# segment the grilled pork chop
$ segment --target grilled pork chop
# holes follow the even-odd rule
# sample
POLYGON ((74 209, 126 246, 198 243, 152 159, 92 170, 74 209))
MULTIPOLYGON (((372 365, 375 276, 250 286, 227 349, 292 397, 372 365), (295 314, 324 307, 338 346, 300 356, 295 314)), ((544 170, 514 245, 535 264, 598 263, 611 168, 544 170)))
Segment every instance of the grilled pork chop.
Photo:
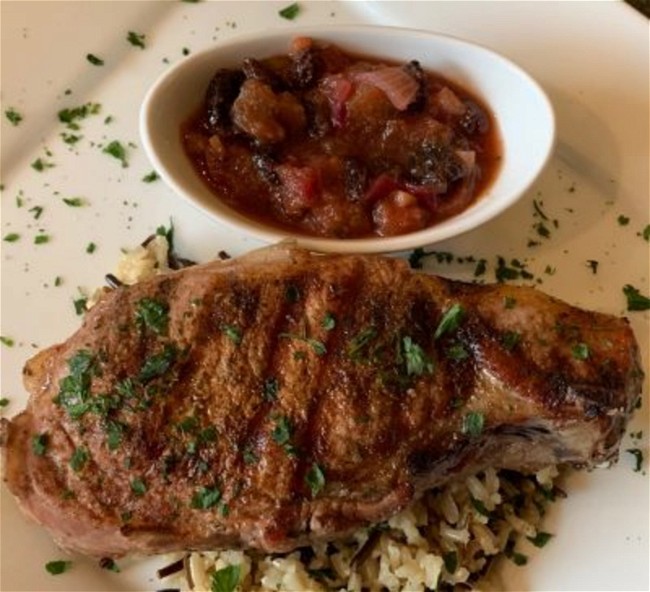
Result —
POLYGON ((450 281, 414 272, 401 260, 366 256, 318 255, 282 245, 235 260, 193 267, 110 292, 88 313, 82 327, 67 341, 41 352, 27 363, 23 376, 31 396, 26 410, 4 425, 5 481, 25 512, 48 529, 61 546, 95 556, 240 546, 283 552, 315 540, 331 539, 394 515, 425 490, 487 466, 532 471, 553 462, 592 467, 616 458, 619 442, 640 391, 642 375, 636 342, 626 320, 575 308, 532 289, 502 285, 482 286, 450 281))

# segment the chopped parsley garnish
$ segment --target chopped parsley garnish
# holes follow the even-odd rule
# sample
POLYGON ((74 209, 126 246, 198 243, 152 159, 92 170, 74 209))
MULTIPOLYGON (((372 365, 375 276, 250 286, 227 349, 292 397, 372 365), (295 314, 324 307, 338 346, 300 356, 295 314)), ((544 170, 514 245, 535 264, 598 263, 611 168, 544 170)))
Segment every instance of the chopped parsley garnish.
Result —
POLYGON ((453 575, 456 572, 458 564, 458 556, 456 551, 451 551, 443 554, 443 560, 445 568, 448 573, 453 575))
POLYGON ((170 252, 174 250, 174 227, 172 221, 170 220, 169 228, 167 228, 163 225, 159 226, 156 230, 156 235, 164 237, 168 244, 170 252))
POLYGON ((515 331, 507 331, 501 335, 501 342, 504 348, 509 351, 513 350, 521 341, 521 334, 515 331))
POLYGON ((462 344, 452 344, 446 351, 446 356, 450 359, 457 361, 461 361, 469 357, 469 353, 462 344))
POLYGON ((580 360, 585 360, 589 358, 590 352, 588 345, 584 343, 579 343, 574 345, 572 349, 572 354, 573 358, 580 360))
POLYGON ((403 352, 406 364, 406 371, 408 376, 414 375, 419 376, 423 374, 432 374, 434 367, 433 362, 422 348, 412 340, 410 336, 404 336, 402 342, 403 352))
POLYGON ((104 64, 104 60, 95 55, 89 52, 86 56, 87 61, 93 65, 96 66, 103 66, 104 64))
POLYGON ((83 315, 87 310, 87 297, 80 297, 80 298, 73 300, 73 304, 75 312, 78 316, 83 315))
POLYGON ((81 207, 85 204, 83 198, 79 197, 72 197, 70 198, 62 198, 62 201, 67 205, 71 207, 81 207))
POLYGON ((255 453, 250 447, 244 449, 242 456, 243 456, 243 460, 246 465, 254 465, 259 461, 259 457, 255 453))
POLYGON ((68 366, 70 374, 61 380, 59 384, 59 392, 53 401, 64 408, 71 418, 76 419, 80 417, 89 410, 90 404, 89 400, 92 377, 95 362, 94 357, 88 350, 79 350, 75 355, 68 360, 68 366))
POLYGON ((330 331, 334 329, 336 325, 336 318, 334 314, 330 312, 327 312, 322 320, 321 325, 326 331, 330 331))
POLYGON ((526 565, 528 561, 528 557, 524 554, 517 552, 513 551, 505 555, 510 559, 518 566, 522 566, 526 565))
POLYGON ((463 418, 462 429, 462 433, 469 435, 471 437, 478 437, 482 433, 484 425, 484 416, 482 413, 473 411, 466 414, 463 418))
POLYGON ((551 539, 554 536, 548 532, 538 531, 535 537, 527 537, 528 540, 534 545, 539 548, 543 548, 551 539))
POLYGON ((83 136, 78 135, 74 134, 70 134, 63 132, 65 133, 61 133, 61 136, 63 140, 63 142, 69 145, 73 145, 75 144, 82 139, 83 136))
POLYGON ((145 35, 143 34, 137 33, 133 31, 129 31, 127 35, 127 41, 132 45, 141 49, 145 49, 145 35))
POLYGON ((217 506, 221 498, 221 491, 216 487, 208 488, 210 487, 201 487, 193 494, 190 506, 195 509, 201 509, 205 510, 217 506))
POLYGON ((513 280, 519 278, 519 271, 512 267, 508 267, 504 258, 499 256, 497 259, 497 267, 495 270, 495 276, 497 281, 501 283, 507 280, 513 280))
POLYGON ((45 170, 49 168, 53 168, 55 165, 52 163, 46 161, 40 157, 31 163, 31 167, 35 170, 39 172, 43 172, 45 170))
POLYGON ((39 245, 48 243, 50 239, 49 235, 40 233, 34 237, 34 244, 39 245))
POLYGON ((294 455, 296 451, 291 441, 294 429, 290 419, 283 415, 275 415, 271 418, 276 422, 271 434, 272 439, 285 450, 286 453, 290 455, 294 455))
POLYGON ((101 109, 101 105, 97 103, 87 103, 78 107, 66 108, 59 111, 58 114, 59 121, 66 124, 73 129, 78 129, 77 121, 87 118, 88 116, 98 114, 101 109))
POLYGON ((347 350, 348 355, 353 359, 360 359, 363 355, 364 350, 377 335, 377 330, 374 325, 370 325, 359 332, 351 341, 347 350))
POLYGON ((618 224, 621 226, 625 226, 629 224, 630 220, 630 218, 624 215, 619 215, 617 219, 618 224))
POLYGON ((624 286, 623 291, 627 300, 627 311, 641 311, 650 309, 650 298, 642 295, 638 289, 629 284, 624 286))
POLYGON ((242 340, 242 333, 241 329, 233 325, 227 324, 223 324, 221 328, 222 333, 231 341, 236 345, 240 344, 242 340))
POLYGON ((316 355, 321 356, 325 355, 328 352, 324 343, 318 340, 304 336, 291 333, 281 333, 278 337, 283 338, 292 339, 304 342, 305 343, 310 346, 313 351, 316 355))
POLYGON ((415 248, 409 256, 408 260, 411 268, 415 269, 419 269, 423 268, 422 259, 428 255, 422 248, 415 248))
POLYGON ((153 355, 146 359, 138 375, 138 379, 142 382, 147 382, 153 379, 164 375, 175 362, 177 355, 177 351, 176 347, 170 344, 166 344, 162 352, 153 355))
POLYGON ((283 18, 288 20, 292 20, 296 18, 300 12, 300 8, 299 3, 295 2, 291 4, 280 10, 278 14, 283 18))
POLYGON ((147 183, 151 183, 159 179, 159 175, 156 171, 152 171, 141 178, 142 182, 147 183))
POLYGON ((198 419, 195 415, 191 415, 182 419, 175 427, 182 433, 189 434, 195 432, 199 424, 198 419))
POLYGON ((122 442, 123 437, 124 427, 120 422, 114 421, 108 421, 105 428, 107 436, 106 442, 108 449, 112 451, 117 450, 120 446, 122 442))
POLYGON ((638 448, 630 448, 625 451, 631 454, 635 457, 635 465, 634 472, 640 472, 642 467, 643 461, 643 451, 638 448))
POLYGON ((471 501, 472 505, 477 512, 482 515, 486 517, 490 516, 489 512, 482 501, 478 499, 471 495, 471 501))
POLYGON ((130 484, 131 490, 136 496, 140 497, 144 495, 147 491, 147 486, 143 480, 138 477, 132 479, 130 484))
POLYGON ((72 565, 72 561, 56 560, 45 563, 45 567, 46 571, 52 575, 59 575, 67 571, 72 565))
POLYGON ((86 252, 87 254, 91 254, 95 252, 96 248, 97 248, 95 243, 94 242, 90 242, 86 247, 86 252))
POLYGON ((312 463, 311 467, 305 476, 305 483, 309 486, 311 493, 311 497, 315 498, 325 486, 325 476, 321 467, 316 463, 312 463))
POLYGON ((32 450, 35 455, 39 456, 43 456, 46 452, 49 441, 48 435, 44 433, 36 434, 32 437, 32 450))
POLYGON ((264 381, 262 394, 264 399, 268 401, 272 401, 276 400, 279 389, 279 383, 278 379, 274 377, 270 377, 264 381))
POLYGON ((275 426, 271 434, 274 441, 280 445, 284 445, 289 442, 293 431, 292 425, 289 419, 283 415, 275 416, 275 426))
POLYGON ((234 592, 239 584, 240 578, 240 565, 229 565, 221 569, 217 570, 212 574, 211 587, 210 592, 234 592))
POLYGON ((485 273, 487 269, 487 261, 483 258, 482 258, 477 261, 474 271, 474 277, 479 277, 485 274, 485 273))
POLYGON ((126 150, 122 143, 117 140, 112 140, 108 145, 103 148, 102 152, 111 156, 115 158, 121 162, 123 168, 128 167, 127 154, 126 150))
POLYGON ((169 308, 168 304, 162 301, 152 298, 145 297, 139 300, 136 304, 135 318, 141 330, 147 329, 158 335, 164 334, 167 330, 168 323, 169 319, 168 314, 169 308))
POLYGON ((14 339, 10 337, 4 336, 0 336, 0 342, 4 345, 8 347, 13 347, 15 343, 14 339))
POLYGON ((438 339, 447 333, 455 331, 458 327, 464 315, 464 310, 460 304, 456 303, 447 310, 442 317, 434 334, 434 339, 438 339))
POLYGON ((12 125, 16 126, 23 120, 23 116, 17 111, 12 107, 11 107, 4 111, 6 117, 12 125))
POLYGON ((69 463, 74 472, 78 472, 82 470, 88 461, 90 457, 87 449, 83 447, 76 447, 70 459, 69 463))
POLYGON ((20 239, 20 234, 16 233, 10 233, 4 236, 3 240, 6 242, 15 242, 20 239))
POLYGON ((9 399, 5 397, 1 397, 0 400, 0 408, 2 408, 8 406, 9 402, 9 399))
POLYGON ((33 219, 38 220, 42 214, 44 209, 42 206, 35 206, 27 210, 31 213, 33 213, 33 219))

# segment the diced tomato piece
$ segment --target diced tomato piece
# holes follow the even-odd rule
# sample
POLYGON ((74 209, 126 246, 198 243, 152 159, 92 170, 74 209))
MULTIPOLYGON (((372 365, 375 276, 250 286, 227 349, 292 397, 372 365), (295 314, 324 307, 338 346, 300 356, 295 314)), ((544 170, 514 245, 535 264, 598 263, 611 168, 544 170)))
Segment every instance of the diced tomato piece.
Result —
POLYGON ((417 198, 413 195, 405 191, 397 190, 377 203, 373 209, 373 219, 376 233, 381 236, 391 236, 400 235, 420 230, 426 227, 430 219, 430 213, 420 205, 417 198))
POLYGON ((398 188, 398 183, 395 178, 385 173, 383 173, 376 177, 366 191, 363 197, 363 201, 368 204, 373 204, 384 198, 394 191, 398 188))
POLYGON ((275 170, 279 178, 282 185, 282 205, 283 209, 287 215, 294 216, 304 215, 306 211, 318 203, 321 195, 320 182, 318 171, 311 167, 301 167, 289 165, 279 165, 275 170))

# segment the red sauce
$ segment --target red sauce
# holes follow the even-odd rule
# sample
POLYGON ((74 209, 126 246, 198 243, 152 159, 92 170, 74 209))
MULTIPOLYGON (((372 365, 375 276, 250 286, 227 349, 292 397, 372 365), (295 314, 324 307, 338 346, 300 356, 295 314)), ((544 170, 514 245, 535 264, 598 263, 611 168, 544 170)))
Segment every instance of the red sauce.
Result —
POLYGON ((218 70, 209 85, 202 108, 182 128, 183 143, 190 160, 220 200, 249 217, 295 233, 340 238, 401 235, 428 227, 459 213, 473 203, 494 178, 500 162, 500 140, 491 114, 481 100, 438 74, 423 71, 416 60, 402 65, 349 54, 334 46, 297 37, 288 54, 261 60, 245 59, 240 69, 218 70))

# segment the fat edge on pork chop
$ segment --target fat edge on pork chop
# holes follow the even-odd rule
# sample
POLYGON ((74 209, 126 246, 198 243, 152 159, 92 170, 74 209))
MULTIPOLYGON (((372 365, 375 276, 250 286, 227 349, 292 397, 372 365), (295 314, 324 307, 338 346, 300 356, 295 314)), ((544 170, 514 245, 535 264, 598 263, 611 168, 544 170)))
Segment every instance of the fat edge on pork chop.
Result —
POLYGON ((332 539, 394 515, 427 489, 489 466, 530 472, 553 462, 592 467, 614 460, 627 422, 641 391, 642 374, 637 343, 626 320, 575 308, 534 289, 504 285, 476 285, 447 280, 412 271, 403 260, 356 255, 315 255, 291 246, 277 246, 232 260, 193 267, 108 292, 86 316, 82 326, 69 340, 38 353, 24 368, 24 383, 31 394, 26 410, 3 424, 4 480, 25 513, 47 528, 61 547, 97 556, 242 546, 280 553, 316 540, 332 539))

